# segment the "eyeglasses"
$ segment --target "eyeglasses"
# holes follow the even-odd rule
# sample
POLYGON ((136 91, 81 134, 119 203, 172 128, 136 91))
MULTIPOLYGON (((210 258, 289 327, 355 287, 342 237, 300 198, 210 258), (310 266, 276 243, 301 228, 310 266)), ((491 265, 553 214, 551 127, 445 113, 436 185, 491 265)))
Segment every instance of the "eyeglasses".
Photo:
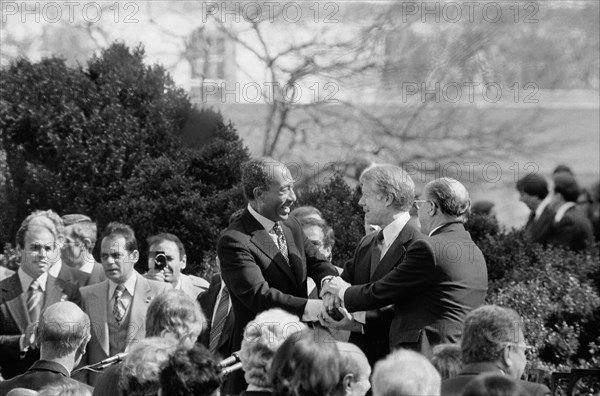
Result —
POLYGON ((522 344, 510 342, 505 342, 504 345, 508 346, 509 345, 518 348, 522 349, 526 356, 531 354, 531 353, 534 348, 533 346, 522 344))
POLYGON ((415 207, 420 210, 421 204, 428 202, 430 202, 434 205, 436 204, 432 201, 428 200, 415 199, 414 202, 415 207))

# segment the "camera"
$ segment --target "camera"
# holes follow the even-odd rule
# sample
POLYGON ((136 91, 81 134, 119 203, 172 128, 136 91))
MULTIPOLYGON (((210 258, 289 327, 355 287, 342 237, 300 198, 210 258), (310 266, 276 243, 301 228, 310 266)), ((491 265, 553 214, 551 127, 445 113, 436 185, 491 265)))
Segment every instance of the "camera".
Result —
POLYGON ((154 262, 154 268, 159 271, 163 270, 167 265, 167 256, 166 256, 164 251, 158 251, 155 253, 154 262))

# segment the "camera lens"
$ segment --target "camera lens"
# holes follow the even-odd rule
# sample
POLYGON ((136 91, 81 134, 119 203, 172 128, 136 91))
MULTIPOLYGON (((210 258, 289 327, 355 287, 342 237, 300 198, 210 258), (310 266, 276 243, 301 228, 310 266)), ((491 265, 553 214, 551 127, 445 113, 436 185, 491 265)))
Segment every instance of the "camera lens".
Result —
POLYGON ((154 266, 156 270, 163 270, 167 265, 167 259, 166 255, 162 252, 157 252, 154 258, 154 266))

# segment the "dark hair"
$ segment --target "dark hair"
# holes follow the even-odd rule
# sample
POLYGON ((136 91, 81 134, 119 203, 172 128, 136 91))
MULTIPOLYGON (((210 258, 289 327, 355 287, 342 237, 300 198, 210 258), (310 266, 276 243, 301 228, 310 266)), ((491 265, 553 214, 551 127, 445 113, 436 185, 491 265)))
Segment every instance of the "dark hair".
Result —
POLYGON ((565 172, 560 172, 553 176, 555 187, 555 193, 560 195, 568 202, 576 202, 578 198, 580 193, 580 189, 576 180, 573 175, 565 172))
POLYGON ((517 380, 505 375, 494 373, 486 373, 476 377, 468 383, 462 394, 464 396, 526 396, 530 394, 517 380))
POLYGON ((252 159, 246 162, 242 166, 242 176, 241 176, 244 195, 247 200, 254 200, 254 188, 261 188, 265 190, 269 189, 273 181, 273 174, 275 165, 280 163, 279 162, 269 157, 263 157, 265 158, 252 159))
POLYGON ((536 196, 542 200, 548 195, 548 184, 544 177, 538 174, 529 174, 518 180, 516 186, 518 191, 522 193, 526 193, 529 195, 536 196))
POLYGON ((335 344, 330 342, 315 342, 315 332, 306 330, 301 337, 290 337, 282 344, 273 359, 269 375, 273 388, 274 394, 278 396, 320 396, 333 395, 341 390, 343 375, 343 368, 341 362, 341 356, 335 344))
POLYGON ((221 383, 221 371, 218 363, 210 352, 202 344, 195 344, 192 349, 184 348, 178 348, 172 356, 170 356, 166 364, 163 368, 160 374, 160 387, 163 395, 176 396, 193 396, 212 395, 214 391, 220 387, 221 383))
POLYGON ((147 238, 148 249, 154 244, 163 241, 169 241, 175 243, 179 251, 181 260, 186 254, 184 246, 180 239, 176 235, 169 233, 159 233, 161 234, 154 235, 147 238))
POLYGON ((135 234, 132 228, 125 224, 117 222, 110 222, 106 227, 102 236, 102 240, 110 236, 120 236, 124 238, 126 243, 125 248, 130 252, 138 249, 137 238, 136 240, 135 234))
POLYGON ((561 164, 557 165, 553 172, 553 176, 554 175, 558 173, 567 173, 573 176, 574 176, 574 174, 570 167, 564 164, 561 164))

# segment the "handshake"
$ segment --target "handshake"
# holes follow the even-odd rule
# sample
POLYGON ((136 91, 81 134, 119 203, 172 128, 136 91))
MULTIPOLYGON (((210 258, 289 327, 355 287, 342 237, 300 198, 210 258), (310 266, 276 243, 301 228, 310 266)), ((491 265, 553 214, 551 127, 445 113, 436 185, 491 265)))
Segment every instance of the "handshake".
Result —
POLYGON ((334 277, 324 282, 320 295, 322 302, 321 311, 317 317, 323 326, 331 328, 352 330, 361 324, 358 324, 344 306, 343 302, 340 298, 340 291, 352 285, 343 280, 339 277, 334 277))

